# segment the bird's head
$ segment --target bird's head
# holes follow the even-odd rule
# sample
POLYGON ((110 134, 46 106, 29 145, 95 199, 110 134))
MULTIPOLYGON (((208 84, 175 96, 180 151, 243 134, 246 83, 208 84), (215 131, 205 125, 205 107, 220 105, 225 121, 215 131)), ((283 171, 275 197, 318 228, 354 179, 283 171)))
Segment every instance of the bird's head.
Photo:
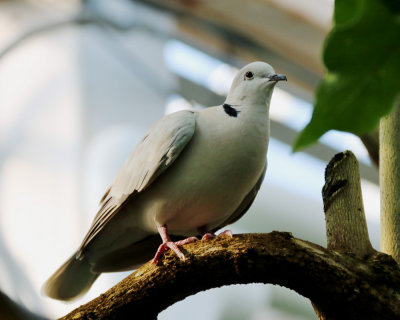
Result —
POLYGON ((253 62, 240 69, 234 79, 227 97, 226 103, 237 106, 249 104, 264 104, 269 102, 274 87, 278 81, 287 80, 286 76, 282 74, 276 74, 273 68, 269 64, 262 62, 253 62))

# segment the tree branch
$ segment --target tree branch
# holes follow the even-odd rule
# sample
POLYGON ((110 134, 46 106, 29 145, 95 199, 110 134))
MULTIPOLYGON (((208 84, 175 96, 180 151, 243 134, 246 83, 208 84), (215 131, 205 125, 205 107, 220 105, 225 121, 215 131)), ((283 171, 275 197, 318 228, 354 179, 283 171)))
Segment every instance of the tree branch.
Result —
POLYGON ((371 255, 374 251, 371 245, 368 233, 362 197, 359 172, 357 159, 351 151, 344 151, 346 152, 336 154, 327 166, 325 173, 325 184, 322 191, 326 221, 326 228, 328 249, 336 250, 345 253, 350 253, 362 259, 365 255, 371 255))
POLYGON ((206 241, 201 241, 183 246, 187 260, 181 261, 171 251, 167 251, 158 266, 146 264, 104 294, 75 310, 61 319, 119 319, 130 318, 133 314, 140 315, 140 319, 155 319, 158 313, 174 303, 200 291, 231 284, 260 283, 278 284, 292 289, 311 300, 330 319, 400 319, 400 271, 397 264, 388 256, 377 253, 364 261, 337 252, 331 251, 312 243, 294 238, 289 233, 273 232, 268 234, 248 234, 236 235, 232 238, 220 237, 206 241))
POLYGON ((381 207, 381 250, 386 253, 391 255, 400 264, 400 173, 400 104, 398 104, 394 110, 388 115, 382 118, 380 122, 380 167, 381 207))
MULTIPOLYGON (((329 249, 349 254, 361 259, 371 255, 375 252, 370 242, 366 221, 362 197, 359 170, 357 159, 351 151, 346 151, 335 155, 326 167, 325 176, 325 184, 322 190, 326 223, 327 245, 329 249)), ((317 305, 313 303, 314 309, 320 320, 324 320, 333 318, 317 305)))

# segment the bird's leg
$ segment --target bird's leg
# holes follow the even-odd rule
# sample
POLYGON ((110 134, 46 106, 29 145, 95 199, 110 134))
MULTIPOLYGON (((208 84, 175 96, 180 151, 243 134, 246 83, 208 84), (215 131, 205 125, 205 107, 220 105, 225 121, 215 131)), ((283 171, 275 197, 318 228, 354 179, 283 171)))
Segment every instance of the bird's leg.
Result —
POLYGON ((196 237, 189 237, 185 239, 175 242, 173 242, 170 238, 168 234, 166 225, 163 225, 158 227, 158 231, 161 237, 163 242, 159 247, 152 261, 153 264, 156 264, 159 260, 163 252, 169 249, 172 249, 180 259, 185 260, 185 256, 179 248, 179 246, 194 242, 198 240, 196 237))
MULTIPOLYGON (((207 240, 215 237, 218 236, 214 233, 209 231, 208 230, 206 226, 202 226, 197 229, 199 233, 203 235, 201 240, 207 240)), ((222 232, 218 235, 219 236, 229 236, 231 239, 233 236, 231 230, 226 230, 222 232)))

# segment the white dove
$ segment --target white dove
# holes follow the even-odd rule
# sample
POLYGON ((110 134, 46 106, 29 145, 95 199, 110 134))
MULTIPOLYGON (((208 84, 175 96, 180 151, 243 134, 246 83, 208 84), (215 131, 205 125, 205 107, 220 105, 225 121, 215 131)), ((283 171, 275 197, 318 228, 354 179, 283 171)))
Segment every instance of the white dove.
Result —
POLYGON ((197 111, 180 111, 166 116, 157 122, 138 144, 121 168, 100 202, 101 206, 78 251, 54 273, 43 286, 44 293, 54 299, 71 300, 85 293, 101 273, 134 269, 149 260, 156 251, 153 262, 157 262, 164 250, 171 248, 181 259, 185 258, 178 246, 197 240, 194 236, 201 235, 206 239, 214 236, 215 231, 238 220, 250 207, 262 183, 267 165, 266 156, 269 139, 269 108, 271 96, 276 83, 287 78, 283 75, 277 74, 268 63, 254 62, 247 65, 237 73, 224 104, 197 111), (162 244, 159 239, 157 232, 161 236, 162 244))

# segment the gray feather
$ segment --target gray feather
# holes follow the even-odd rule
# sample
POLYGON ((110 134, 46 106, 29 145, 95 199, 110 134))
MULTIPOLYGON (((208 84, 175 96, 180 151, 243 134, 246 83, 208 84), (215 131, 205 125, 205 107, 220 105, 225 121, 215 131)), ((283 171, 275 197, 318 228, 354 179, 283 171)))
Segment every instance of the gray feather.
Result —
POLYGON ((66 301, 74 299, 84 294, 88 290, 100 274, 91 271, 88 261, 85 259, 77 260, 74 254, 71 258, 64 263, 45 283, 42 288, 42 291, 48 296, 55 299, 65 300, 66 301))
POLYGON ((88 244, 102 229, 107 223, 121 208, 128 199, 143 191, 178 158, 179 155, 190 141, 195 131, 195 123, 196 113, 189 111, 181 111, 169 115, 163 118, 156 123, 139 143, 120 169, 107 192, 103 197, 101 203, 101 207, 94 220, 77 253, 77 257, 82 258, 84 250, 88 244))
POLYGON ((242 202, 241 202, 239 206, 231 216, 220 225, 214 229, 213 228, 213 232, 214 232, 226 226, 235 222, 241 218, 248 210, 252 204, 259 190, 264 179, 267 167, 267 162, 266 162, 263 170, 261 175, 254 186, 250 191, 244 198, 242 202))

